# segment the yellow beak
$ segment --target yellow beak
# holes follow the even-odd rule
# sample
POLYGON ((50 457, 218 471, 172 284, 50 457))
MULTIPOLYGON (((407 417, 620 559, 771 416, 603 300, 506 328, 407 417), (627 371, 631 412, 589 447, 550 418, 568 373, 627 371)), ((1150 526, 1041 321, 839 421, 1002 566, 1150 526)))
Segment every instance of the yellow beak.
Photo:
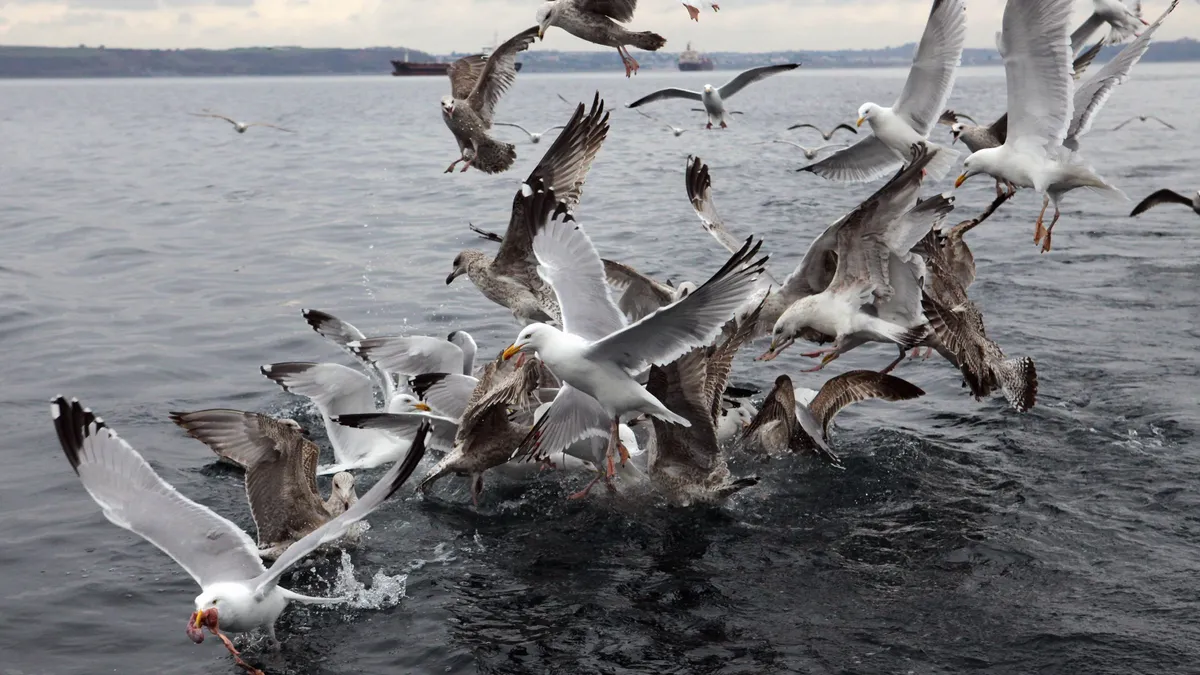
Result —
POLYGON ((431 412, 430 406, 423 402, 418 402, 413 404, 413 408, 426 412, 431 412))
POLYGON ((507 361, 508 360, 520 352, 520 347, 514 344, 510 346, 503 351, 502 356, 503 360, 507 361))
POLYGON ((856 127, 861 127, 864 121, 865 121, 865 117, 859 117, 856 122, 856 127))
POLYGON ((544 29, 540 27, 539 27, 537 35, 539 39, 544 39, 544 29))
POLYGON ((956 179, 955 184, 955 188, 959 187, 967 180, 968 176, 965 172, 956 179))
POLYGON ((194 625, 197 629, 201 626, 203 618, 203 612, 197 610, 194 614, 194 625))

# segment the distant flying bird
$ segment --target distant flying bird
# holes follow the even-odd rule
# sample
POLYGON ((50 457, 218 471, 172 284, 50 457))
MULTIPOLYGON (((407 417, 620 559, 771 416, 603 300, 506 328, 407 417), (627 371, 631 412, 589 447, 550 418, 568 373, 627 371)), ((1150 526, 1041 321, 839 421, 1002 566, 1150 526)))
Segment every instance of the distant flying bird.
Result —
MULTIPOLYGON (((684 0, 682 3, 685 8, 688 12, 691 20, 698 22, 700 12, 699 8, 688 1, 684 0)), ((714 2, 709 2, 714 12, 719 12, 720 8, 718 3, 714 2)))
POLYGON ((1155 116, 1151 115, 1140 115, 1129 118, 1112 129, 1110 130, 1114 131, 1118 130, 1135 120, 1142 122, 1146 122, 1149 120, 1153 120, 1158 122, 1167 128, 1173 130, 1177 130, 1174 126, 1155 116))
POLYGON ((1200 191, 1190 198, 1168 189, 1160 189, 1142 200, 1132 211, 1130 216, 1134 217, 1160 204, 1169 203, 1182 204, 1188 206, 1200 216, 1200 191))
POLYGON ((194 116, 214 118, 226 121, 233 125, 236 132, 240 134, 245 133, 248 128, 257 126, 271 128, 281 131, 291 133, 296 133, 292 130, 263 122, 258 122, 248 123, 240 122, 226 116, 209 112, 202 113, 187 113, 194 116))
POLYGON ((518 128, 527 134, 530 138, 530 142, 536 144, 540 142, 542 136, 551 131, 562 129, 566 125, 556 125, 548 128, 541 132, 532 132, 520 125, 515 123, 494 122, 495 126, 502 126, 518 128))
POLYGON ((616 48, 624 64, 627 78, 638 71, 640 65, 628 52, 627 45, 650 51, 656 51, 666 44, 666 39, 654 32, 632 32, 618 24, 631 22, 638 0, 550 0, 537 9, 538 37, 542 38, 549 27, 556 26, 581 39, 598 45, 616 48))
POLYGON ((687 129, 676 127, 668 123, 662 122, 653 116, 640 110, 636 110, 639 114, 660 124, 671 131, 675 137, 682 135, 687 129))
POLYGON ((828 132, 825 132, 815 125, 810 123, 800 123, 788 127, 787 130, 793 130, 801 128, 810 128, 815 130, 822 136, 823 140, 829 141, 838 130, 844 129, 854 134, 858 133, 857 129, 849 124, 843 123, 837 125, 828 132))
POLYGON ((793 63, 754 68, 740 73, 718 89, 709 84, 704 85, 702 93, 673 87, 654 92, 625 106, 632 109, 654 101, 674 98, 701 101, 708 116, 706 128, 711 129, 715 122, 722 128, 727 128, 724 99, 732 96, 750 84, 770 76, 798 68, 801 64, 793 63))
POLYGON ((848 144, 828 144, 813 148, 808 148, 796 142, 785 139, 778 139, 773 142, 778 143, 788 144, 800 149, 803 153, 806 159, 810 160, 815 159, 818 154, 822 151, 829 148, 837 148, 844 147, 848 144))

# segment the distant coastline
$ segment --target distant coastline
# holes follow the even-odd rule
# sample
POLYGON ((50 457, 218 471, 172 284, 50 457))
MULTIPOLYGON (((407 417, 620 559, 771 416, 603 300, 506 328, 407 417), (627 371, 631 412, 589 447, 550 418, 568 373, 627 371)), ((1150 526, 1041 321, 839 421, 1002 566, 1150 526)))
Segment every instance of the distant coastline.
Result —
MULTIPOLYGON (((127 77, 266 76, 385 74, 391 72, 390 60, 402 58, 406 52, 412 61, 451 61, 463 54, 435 55, 405 48, 325 49, 285 47, 214 50, 192 49, 168 50, 121 49, 87 45, 72 48, 0 46, 0 78, 100 78, 127 77)), ((835 51, 794 51, 759 53, 708 52, 719 69, 739 69, 771 63, 802 62, 806 68, 908 67, 915 45, 910 44, 882 49, 835 51)), ((614 52, 563 52, 535 50, 522 54, 523 72, 582 72, 611 70, 620 65, 614 52)), ((1148 62, 1200 61, 1200 41, 1185 39, 1154 43, 1142 60, 1148 62)), ((678 53, 637 52, 637 58, 645 70, 675 70, 678 53)), ((999 65, 999 55, 991 49, 965 49, 962 61, 966 65, 999 65)), ((1120 50, 1119 46, 1104 48, 1098 60, 1105 61, 1120 50)))

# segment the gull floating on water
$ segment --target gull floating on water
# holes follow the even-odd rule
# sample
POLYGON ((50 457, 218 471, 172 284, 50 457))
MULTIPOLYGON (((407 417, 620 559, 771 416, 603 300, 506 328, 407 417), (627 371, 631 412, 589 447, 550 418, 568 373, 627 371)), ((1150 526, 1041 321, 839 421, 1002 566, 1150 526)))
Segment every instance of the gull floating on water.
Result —
POLYGON ((269 569, 265 569, 254 541, 234 523, 179 493, 153 470, 143 457, 89 410, 60 396, 52 401, 51 414, 62 449, 82 483, 109 521, 142 537, 174 559, 202 587, 187 625, 187 634, 196 644, 204 641, 203 627, 220 637, 241 667, 252 673, 262 673, 245 663, 221 629, 235 633, 264 629, 273 645, 278 645, 274 625, 290 601, 308 604, 338 604, 346 599, 305 596, 278 585, 283 575, 319 546, 340 539, 354 525, 372 513, 407 480, 424 454, 423 433, 419 433, 412 449, 349 509, 292 544, 269 569))
POLYGON ((495 126, 502 126, 518 128, 519 129, 528 135, 531 143, 536 144, 540 142, 542 136, 552 131, 562 129, 566 125, 558 125, 552 126, 540 132, 532 132, 519 124, 513 123, 495 122, 495 126))
POLYGON ((806 159, 810 160, 814 159, 823 151, 830 148, 837 148, 846 147, 847 144, 828 144, 813 148, 806 147, 797 142, 786 139, 777 139, 772 142, 791 145, 801 150, 806 159))
POLYGON ((687 427, 691 423, 648 393, 632 376, 649 365, 667 364, 694 348, 710 343, 751 291, 764 261, 755 259, 758 248, 751 240, 706 282, 682 299, 655 312, 630 326, 611 299, 599 256, 587 235, 557 201, 553 190, 539 181, 524 186, 526 223, 533 235, 533 248, 541 273, 551 284, 563 313, 563 330, 537 323, 524 328, 503 355, 506 359, 524 351, 534 351, 563 383, 549 411, 536 423, 513 457, 539 458, 604 429, 605 419, 609 420, 608 473, 613 474, 612 458, 617 446, 620 416, 627 413, 642 413, 687 427))
MULTIPOLYGON (((357 501, 352 473, 343 472, 333 475, 330 499, 322 500, 316 486, 319 447, 307 438, 301 426, 291 419, 280 419, 256 413, 225 409, 209 409, 191 412, 170 412, 170 419, 194 438, 204 443, 220 458, 244 470, 246 493, 257 532, 259 555, 268 560, 274 560, 293 543, 345 511, 357 501)), ((352 528, 347 534, 352 539, 359 533, 352 528)))
POLYGON ((825 382, 809 403, 797 402, 795 389, 788 375, 778 376, 772 389, 765 398, 758 414, 744 432, 743 440, 749 449, 759 449, 771 456, 783 455, 789 451, 799 453, 813 453, 832 466, 842 468, 841 460, 829 446, 828 428, 835 416, 847 405, 871 399, 891 401, 911 400, 924 395, 923 390, 901 378, 868 370, 854 370, 837 376, 825 382))
POLYGON ((1121 0, 1093 0, 1093 13, 1070 36, 1070 47, 1072 55, 1077 53, 1096 30, 1107 24, 1111 27, 1108 36, 1103 40, 1103 44, 1118 44, 1133 36, 1137 36, 1141 25, 1150 25, 1141 16, 1141 0, 1133 0, 1132 6, 1121 0))
POLYGON ((635 108, 648 103, 668 99, 681 99, 701 101, 708 118, 706 128, 711 129, 714 123, 723 128, 727 127, 724 99, 729 98, 749 85, 770 76, 798 68, 800 64, 795 63, 759 67, 744 71, 717 89, 707 83, 701 92, 672 87, 654 92, 626 105, 627 108, 635 108))
POLYGON ((858 131, 855 127, 845 123, 840 123, 827 132, 815 125, 810 123, 800 123, 787 127, 788 131, 803 128, 810 128, 817 131, 825 141, 830 141, 837 131, 844 129, 853 134, 857 135, 858 131))
POLYGON ((261 127, 270 128, 289 133, 296 133, 289 129, 272 124, 263 122, 258 122, 246 123, 238 121, 223 115, 208 112, 202 113, 187 113, 194 116, 220 119, 228 122, 233 125, 234 129, 237 133, 242 134, 252 127, 261 127))
POLYGON ((623 62, 627 78, 638 71, 640 65, 628 52, 627 45, 650 51, 656 51, 667 43, 662 36, 652 32, 633 32, 618 24, 632 21, 638 0, 552 0, 541 5, 535 15, 538 26, 537 37, 542 38, 549 27, 556 26, 581 39, 598 45, 616 48, 623 62))
MULTIPOLYGON (((917 48, 906 83, 895 103, 890 108, 867 102, 859 108, 857 124, 869 123, 872 134, 849 147, 801 169, 835 181, 862 182, 874 180, 911 161, 910 149, 918 142, 926 142, 944 109, 952 89, 966 34, 966 18, 964 0, 934 0, 924 33, 917 48)), ((927 170, 935 178, 942 178, 959 157, 956 151, 930 144, 937 151, 927 170)))
MULTIPOLYGON (((454 258, 452 271, 445 280, 448 284, 465 274, 486 298, 511 310, 514 317, 522 324, 559 321, 559 309, 552 291, 537 273, 533 255, 530 232, 526 229, 524 213, 525 200, 518 189, 512 204, 509 224, 495 258, 490 258, 482 251, 473 248, 462 251, 454 258)), ((558 198, 572 208, 578 204, 587 174, 608 133, 608 115, 597 93, 589 112, 579 103, 569 122, 528 177, 528 182, 540 179, 553 188, 558 198)))
POLYGON ((1200 190, 1190 198, 1169 189, 1160 189, 1142 200, 1131 212, 1130 217, 1137 216, 1152 208, 1161 204, 1181 204, 1189 207, 1200 216, 1200 190))
POLYGON ((1129 118, 1111 129, 1111 131, 1116 131, 1136 120, 1144 123, 1150 120, 1156 121, 1170 130, 1175 130, 1177 128, 1158 117, 1151 115, 1138 115, 1129 118))
POLYGON ((516 158, 515 146, 495 140, 487 132, 492 128, 494 109, 501 97, 516 79, 516 54, 527 49, 533 42, 539 31, 534 27, 523 31, 505 41, 488 56, 474 55, 458 59, 447 69, 453 93, 440 99, 443 120, 455 137, 460 149, 461 157, 448 165, 447 174, 461 161, 465 163, 461 171, 465 171, 472 166, 486 173, 497 173, 509 169, 516 158))

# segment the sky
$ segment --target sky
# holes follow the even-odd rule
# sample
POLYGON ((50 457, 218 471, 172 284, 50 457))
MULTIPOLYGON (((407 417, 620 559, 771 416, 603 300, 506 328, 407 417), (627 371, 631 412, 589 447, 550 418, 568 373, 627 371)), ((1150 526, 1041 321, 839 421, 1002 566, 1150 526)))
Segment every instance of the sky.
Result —
MULTIPOLYGON (((222 48, 260 46, 346 47, 403 46, 438 54, 475 51, 533 25, 538 0, 0 0, 0 44, 53 46, 98 45, 138 48, 222 48)), ((757 51, 850 49, 894 46, 918 40, 929 10, 930 0, 720 0, 721 13, 713 13, 705 3, 699 23, 690 22, 679 0, 641 0, 631 28, 658 32, 668 39, 666 51, 681 51, 689 40, 701 51, 757 51)), ((992 47, 1004 5, 1003 0, 968 0, 968 47, 992 47)), ((1200 3, 1184 0, 1158 33, 1159 39, 1200 38, 1200 3)), ((539 48, 590 51, 599 48, 553 29, 539 48)), ((1151 22, 1168 4, 1167 0, 1146 0, 1143 14, 1151 22)), ((1076 0, 1077 22, 1090 12, 1092 0, 1076 0)))

